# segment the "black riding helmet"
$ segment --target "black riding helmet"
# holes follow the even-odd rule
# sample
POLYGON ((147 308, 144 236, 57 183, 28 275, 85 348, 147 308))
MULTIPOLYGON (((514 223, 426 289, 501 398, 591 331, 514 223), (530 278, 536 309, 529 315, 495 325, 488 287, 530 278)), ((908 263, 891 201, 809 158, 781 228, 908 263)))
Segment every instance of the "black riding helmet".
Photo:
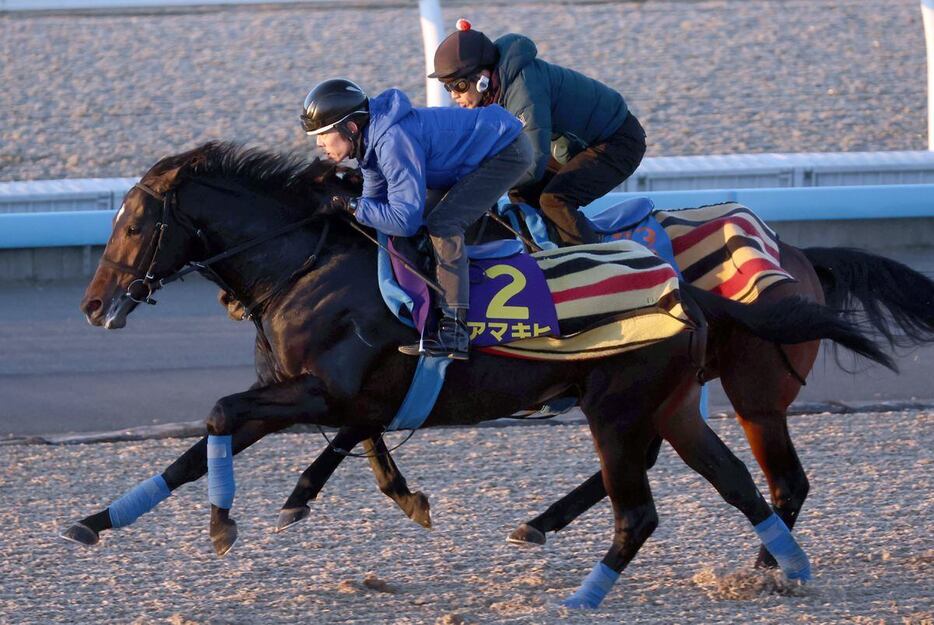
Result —
POLYGON ((336 78, 323 81, 314 87, 305 98, 301 118, 303 128, 307 135, 317 135, 334 129, 341 130, 341 123, 356 115, 368 115, 368 97, 362 88, 352 81, 341 78, 336 78))
POLYGON ((428 75, 428 78, 436 78, 442 81, 452 79, 467 77, 474 75, 481 69, 495 66, 498 61, 499 53, 490 39, 482 32, 473 30, 469 21, 463 18, 458 20, 456 26, 457 30, 444 39, 436 50, 434 58, 434 72, 428 75))

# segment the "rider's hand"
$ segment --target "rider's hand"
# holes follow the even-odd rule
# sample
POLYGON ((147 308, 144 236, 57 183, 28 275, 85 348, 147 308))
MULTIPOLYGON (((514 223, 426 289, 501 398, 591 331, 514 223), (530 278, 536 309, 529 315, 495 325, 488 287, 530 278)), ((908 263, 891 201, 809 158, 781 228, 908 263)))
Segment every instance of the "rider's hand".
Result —
POLYGON ((344 213, 353 216, 357 207, 357 199, 344 196, 333 196, 328 204, 327 211, 328 214, 335 214, 344 213))

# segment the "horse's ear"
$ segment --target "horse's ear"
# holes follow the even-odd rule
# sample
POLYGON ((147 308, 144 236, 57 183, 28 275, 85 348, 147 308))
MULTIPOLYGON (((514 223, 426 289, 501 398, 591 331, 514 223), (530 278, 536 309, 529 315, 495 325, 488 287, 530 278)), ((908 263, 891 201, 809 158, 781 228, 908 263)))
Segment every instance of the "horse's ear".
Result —
POLYGON ((155 178, 148 182, 149 186, 158 193, 166 193, 176 186, 183 171, 187 165, 181 165, 167 170, 158 174, 155 178))
POLYGON ((341 178, 341 182, 348 190, 357 191, 362 190, 363 182, 363 174, 359 169, 345 168, 338 168, 342 170, 343 175, 341 178))
POLYGON ((338 169, 335 163, 325 166, 318 172, 312 176, 311 181, 316 184, 321 185, 335 182, 337 177, 336 175, 338 169))

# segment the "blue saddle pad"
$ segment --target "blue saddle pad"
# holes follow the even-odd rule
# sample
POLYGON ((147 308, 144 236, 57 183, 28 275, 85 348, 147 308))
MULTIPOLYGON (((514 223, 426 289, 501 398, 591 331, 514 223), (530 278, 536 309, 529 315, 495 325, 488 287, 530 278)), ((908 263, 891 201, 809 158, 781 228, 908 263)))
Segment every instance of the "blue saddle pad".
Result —
POLYGON ((644 197, 639 197, 626 200, 617 204, 596 209, 585 208, 581 209, 596 232, 603 234, 612 234, 635 227, 654 211, 655 207, 654 203, 651 199, 644 197))
POLYGON ((668 233, 655 218, 653 214, 649 214, 640 221, 626 228, 610 233, 603 234, 603 241, 609 241, 621 239, 628 239, 636 242, 650 249, 658 256, 674 267, 680 276, 681 272, 676 262, 672 244, 668 233))
MULTIPOLYGON (((654 217, 655 207, 651 198, 641 197, 631 199, 602 208, 594 209, 586 207, 581 210, 604 241, 611 241, 625 238, 635 241, 654 251, 657 255, 677 269, 671 241, 667 233, 654 217)), ((510 221, 512 226, 518 230, 520 226, 520 218, 536 243, 543 249, 554 249, 556 245, 548 239, 547 229, 541 216, 534 208, 525 204, 507 204, 500 207, 499 212, 510 221)))
POLYGON ((523 243, 516 239, 503 239, 476 245, 467 245, 467 251, 468 257, 473 260, 480 260, 505 258, 519 254, 524 253, 525 249, 523 243))

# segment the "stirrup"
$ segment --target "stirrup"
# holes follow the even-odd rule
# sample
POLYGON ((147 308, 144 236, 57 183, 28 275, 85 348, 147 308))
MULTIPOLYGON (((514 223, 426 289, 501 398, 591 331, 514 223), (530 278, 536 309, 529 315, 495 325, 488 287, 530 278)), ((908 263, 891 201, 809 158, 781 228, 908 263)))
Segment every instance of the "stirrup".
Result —
POLYGON ((456 360, 469 360, 469 349, 460 350, 456 347, 448 347, 428 336, 425 340, 405 345, 400 345, 397 350, 405 355, 416 356, 425 355, 430 356, 450 358, 456 360))
POLYGON ((399 351, 407 355, 424 355, 449 358, 457 360, 469 360, 469 332, 465 323, 466 311, 458 311, 458 318, 446 316, 439 321, 438 328, 416 343, 400 346, 399 351))
POLYGON ((423 353, 421 341, 417 341, 419 342, 403 345, 398 346, 398 351, 404 354, 412 356, 418 356, 423 353))

